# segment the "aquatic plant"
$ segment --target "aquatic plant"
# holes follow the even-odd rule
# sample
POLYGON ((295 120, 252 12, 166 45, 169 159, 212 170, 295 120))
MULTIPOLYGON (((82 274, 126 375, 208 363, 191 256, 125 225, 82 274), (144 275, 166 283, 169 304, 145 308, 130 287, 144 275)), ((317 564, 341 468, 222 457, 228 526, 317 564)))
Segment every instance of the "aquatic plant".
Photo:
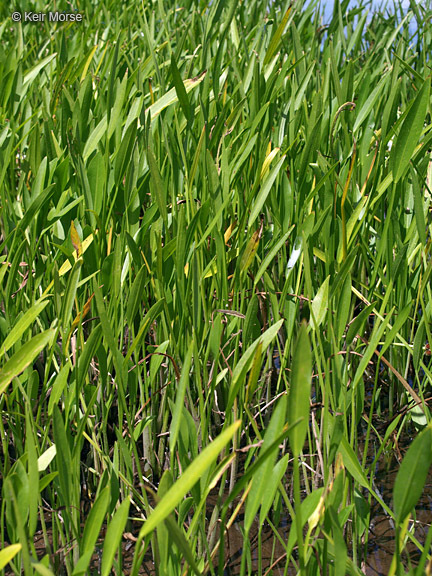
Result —
MULTIPOLYGON (((421 535, 416 510, 432 460, 430 412, 431 272, 431 165, 430 62, 432 39, 430 3, 379 11, 336 3, 331 19, 325 23, 315 3, 245 2, 128 2, 109 0, 78 5, 83 22, 27 21, 13 22, 6 7, 1 7, 0 46, 0 434, 1 449, 0 568, 8 574, 225 574, 363 574, 370 557, 370 523, 378 506, 388 520, 396 541, 390 574, 421 574, 430 562, 431 531, 421 535), (378 489, 377 466, 395 456, 400 464, 391 500, 378 489), (234 532, 240 534, 240 544, 233 550, 234 532)), ((44 13, 45 3, 34 0, 34 14, 44 13)))

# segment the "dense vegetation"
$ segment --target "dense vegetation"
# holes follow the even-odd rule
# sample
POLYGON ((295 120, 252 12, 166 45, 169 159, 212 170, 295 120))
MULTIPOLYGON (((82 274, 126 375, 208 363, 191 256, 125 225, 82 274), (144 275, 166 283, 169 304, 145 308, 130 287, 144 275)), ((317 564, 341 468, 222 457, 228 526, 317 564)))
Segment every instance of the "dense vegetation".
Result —
MULTIPOLYGON (((430 557, 431 530, 424 542, 418 539, 414 512, 432 461, 432 433, 429 410, 431 375, 431 159, 430 72, 432 48, 431 5, 413 3, 406 14, 400 5, 379 13, 337 3, 327 27, 314 4, 257 1, 226 2, 89 0, 76 6, 84 16, 83 23, 13 22, 5 5, 0 10, 0 239, 0 447, 1 453, 0 568, 10 574, 219 574, 230 561, 226 531, 237 527, 242 537, 238 574, 362 574, 367 560, 371 505, 378 503, 393 523, 395 550, 389 574, 423 574, 430 557), (406 437, 414 438, 401 464, 390 501, 384 501, 374 482, 377 463, 406 437), (263 556, 263 534, 271 553, 263 556)), ((71 8, 34 0, 26 8, 35 12, 71 8)))

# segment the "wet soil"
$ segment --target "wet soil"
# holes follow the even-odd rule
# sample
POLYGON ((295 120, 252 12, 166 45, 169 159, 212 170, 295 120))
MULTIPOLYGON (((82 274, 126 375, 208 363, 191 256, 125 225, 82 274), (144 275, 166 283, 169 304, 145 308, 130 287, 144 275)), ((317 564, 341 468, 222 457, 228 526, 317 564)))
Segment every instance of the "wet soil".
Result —
MULTIPOLYGON (((395 532, 392 520, 377 502, 371 500, 371 520, 365 546, 359 555, 360 567, 365 576, 384 576, 388 574, 395 548, 395 532)), ((410 430, 406 430, 404 438, 393 444, 393 449, 382 456, 375 468, 374 488, 392 510, 392 491, 400 464, 411 442, 410 430)), ((286 569, 285 549, 268 524, 262 527, 261 554, 262 575, 271 574, 278 576, 284 574, 286 569)), ((236 521, 227 532, 225 542, 224 576, 238 576, 240 569, 244 547, 242 528, 243 520, 241 509, 236 521)), ((423 544, 432 521, 432 473, 429 474, 423 493, 417 506, 412 529, 418 541, 423 544)), ((142 524, 142 519, 130 523, 122 541, 123 557, 122 574, 127 576, 131 571, 135 549, 135 542, 142 524)), ((258 524, 254 524, 250 533, 251 573, 257 575, 259 563, 258 524)), ((408 544, 403 559, 406 568, 417 565, 421 554, 413 544, 408 544)), ((100 569, 104 535, 102 533, 99 545, 99 552, 93 556, 89 576, 100 574, 100 569)), ((139 570, 139 575, 152 575, 156 573, 152 556, 148 551, 139 570)), ((287 542, 291 524, 290 516, 280 518, 278 531, 281 541, 287 542)), ((35 547, 39 560, 47 553, 42 532, 38 531, 35 537, 35 547)), ((385 412, 374 425, 381 430, 382 437, 391 418, 385 412)), ((72 553, 70 549, 56 551, 59 576, 65 572, 62 566, 63 555, 72 553)), ((207 509, 209 521, 217 499, 216 490, 208 499, 207 509)), ((372 463, 376 448, 371 441, 367 460, 372 463)), ((239 473, 241 474, 245 455, 240 453, 239 473)), ((288 570, 288 574, 296 574, 292 565, 288 570)), ((14 574, 9 570, 5 570, 5 575, 14 574)), ((290 478, 290 469, 288 469, 286 478, 290 478)), ((217 557, 213 564, 217 570, 217 557)), ((411 430, 413 438, 416 431, 411 430)), ((351 545, 347 542, 349 550, 351 545)))
MULTIPOLYGON (((377 502, 373 502, 371 509, 371 523, 369 533, 369 540, 367 554, 365 575, 370 576, 384 576, 388 574, 390 566, 395 550, 395 536, 394 523, 377 502)), ((425 541, 432 522, 432 475, 430 471, 422 495, 416 507, 416 512, 410 524, 416 538, 422 545, 425 541)), ((392 492, 397 473, 400 465, 397 458, 393 456, 388 464, 382 461, 377 472, 374 486, 388 506, 392 508, 392 492)), ((408 542, 404 556, 404 564, 407 569, 410 564, 415 567, 420 559, 421 553, 412 543, 408 542)), ((401 451, 403 455, 408 447, 409 442, 406 438, 401 451)))
MULTIPOLYGON (((378 503, 371 501, 371 519, 366 550, 363 555, 360 568, 366 576, 384 576, 388 574, 395 547, 394 539, 395 535, 393 522, 378 503)), ((374 488, 388 505, 392 508, 392 491, 401 460, 409 445, 409 438, 405 438, 403 445, 398 445, 398 452, 382 458, 376 469, 374 488)), ((261 548, 262 552, 261 563, 263 574, 283 575, 286 568, 284 548, 274 534, 270 525, 263 526, 261 548)), ((243 553, 242 514, 241 513, 228 531, 225 540, 225 551, 224 576, 236 576, 239 572, 243 553)), ((424 491, 416 509, 414 534, 420 543, 425 542, 428 529, 432 522, 432 474, 430 472, 424 491)), ((122 545, 123 551, 123 559, 122 574, 127 575, 131 571, 136 541, 142 521, 132 522, 131 531, 125 534, 122 545)), ((250 539, 251 551, 251 566, 252 574, 258 573, 258 522, 252 526, 250 539)), ((408 544, 404 558, 405 567, 417 565, 421 553, 412 544, 408 544)), ((155 570, 153 561, 148 551, 139 571, 139 575, 154 575, 155 570)), ((99 575, 103 543, 103 533, 100 542, 100 553, 94 555, 89 575, 99 575)), ((287 542, 291 521, 288 515, 281 518, 279 533, 283 541, 287 542)), ((35 545, 39 559, 45 555, 46 551, 42 533, 38 532, 35 538, 35 545)), ((208 497, 208 517, 210 518, 212 510, 217 500, 216 492, 208 497)), ((293 565, 288 571, 288 575, 295 574, 293 565)), ((217 561, 213 564, 216 569, 217 561)), ((13 574, 6 571, 5 574, 13 574)))

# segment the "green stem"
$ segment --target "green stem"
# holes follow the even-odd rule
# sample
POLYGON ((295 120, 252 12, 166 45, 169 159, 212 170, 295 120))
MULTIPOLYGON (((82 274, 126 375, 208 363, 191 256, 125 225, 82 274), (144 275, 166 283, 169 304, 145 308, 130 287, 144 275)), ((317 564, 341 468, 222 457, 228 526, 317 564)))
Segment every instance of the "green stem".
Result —
POLYGON ((303 531, 303 527, 301 515, 301 503, 300 480, 300 474, 298 458, 295 456, 293 463, 294 496, 294 503, 297 534, 297 538, 299 558, 300 574, 301 576, 305 576, 306 574, 304 563, 304 552, 303 531))

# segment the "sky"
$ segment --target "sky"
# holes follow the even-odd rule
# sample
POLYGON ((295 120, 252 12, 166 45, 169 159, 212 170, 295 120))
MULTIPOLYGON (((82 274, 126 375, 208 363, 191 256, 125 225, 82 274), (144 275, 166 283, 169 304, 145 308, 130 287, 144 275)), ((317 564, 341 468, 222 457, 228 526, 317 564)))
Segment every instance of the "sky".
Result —
MULTIPOLYGON (((324 14, 323 22, 327 25, 332 16, 334 4, 334 0, 319 0, 320 5, 322 10, 324 14)), ((367 8, 371 14, 374 10, 381 9, 386 0, 372 0, 370 4, 367 8)), ((402 0, 401 4, 405 12, 410 9, 410 4, 409 0, 402 0)), ((353 0, 349 3, 352 8, 359 4, 359 0, 353 0)), ((393 5, 393 0, 387 0, 387 8, 391 10, 393 5)), ((415 18, 411 18, 410 29, 413 25, 415 31, 415 18)), ((361 3, 366 4, 366 0, 361 3)), ((421 4, 417 0, 416 4, 421 4)))
MULTIPOLYGON (((333 9, 334 4, 333 0, 321 0, 321 5, 324 9, 325 16, 331 16, 333 9)), ((372 6, 370 10, 374 8, 379 8, 383 5, 383 1, 372 0, 372 6)), ((404 9, 409 9, 410 5, 409 0, 402 0, 401 4, 404 9)), ((358 5, 358 1, 354 0, 350 2, 351 7, 352 6, 358 5)), ((392 1, 388 2, 389 8, 392 4, 392 1)), ((416 2, 418 4, 420 3, 416 2)))

